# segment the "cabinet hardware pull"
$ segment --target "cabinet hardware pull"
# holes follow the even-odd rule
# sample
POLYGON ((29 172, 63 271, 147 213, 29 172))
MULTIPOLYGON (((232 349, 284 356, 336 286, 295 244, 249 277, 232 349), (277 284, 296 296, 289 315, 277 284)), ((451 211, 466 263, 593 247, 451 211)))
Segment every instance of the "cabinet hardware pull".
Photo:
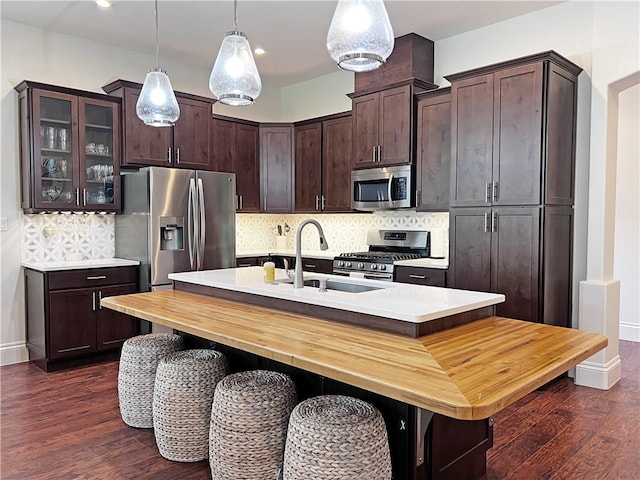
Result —
POLYGON ((172 160, 172 149, 170 146, 168 149, 168 155, 167 159, 169 164, 171 164, 172 160))
POLYGON ((236 195, 236 210, 239 210, 240 208, 240 200, 239 195, 236 195))
POLYGON ((382 161, 381 156, 381 151, 382 147, 379 145, 378 144, 377 149, 378 155, 377 153, 378 160, 376 161, 380 162, 382 161))
POLYGON ((495 212, 492 213, 491 224, 491 230, 492 232, 496 232, 498 227, 497 222, 497 213, 495 212))
POLYGON ((410 273, 409 278, 418 279, 427 279, 430 278, 424 275, 417 275, 411 274, 410 273))
POLYGON ((240 210, 244 209, 243 208, 243 195, 241 195, 239 196, 240 206, 240 210))
POLYGON ((498 182, 493 182, 493 201, 497 201, 498 199, 498 182))
POLYGON ((86 206, 87 201, 85 200, 87 199, 86 192, 86 188, 83 188, 83 205, 81 206, 86 206))
POLYGON ((239 267, 246 267, 255 266, 249 263, 245 264, 238 264, 239 267))
POLYGON ((375 145, 372 149, 372 162, 375 163, 376 161, 376 149, 375 145))
POLYGON ((321 196, 317 195, 315 197, 315 209, 318 210, 320 209, 320 197, 321 196))
POLYGON ((95 311, 96 309, 96 297, 95 292, 96 291, 92 292, 92 311, 95 311))
POLYGON ((489 203, 490 202, 490 198, 491 192, 490 182, 485 182, 485 203, 489 203))
POLYGON ((102 299, 102 295, 101 291, 98 291, 98 301, 97 306, 98 304, 98 309, 102 309, 101 303, 102 299))
POLYGON ((484 232, 487 233, 488 229, 488 212, 485 212, 484 215, 484 232))
POLYGON ((176 163, 179 164, 180 162, 180 148, 178 148, 180 147, 176 148, 176 163))
POLYGON ((78 188, 76 188, 76 205, 79 206, 80 206, 80 189, 78 188))
POLYGON ((87 276, 86 279, 89 280, 100 280, 105 279, 108 277, 105 275, 100 275, 96 276, 87 276))
POLYGON ((86 349, 90 347, 90 345, 84 345, 82 346, 69 348, 65 349, 61 349, 57 350, 58 353, 62 353, 67 352, 81 350, 86 349))
POLYGON ((304 267, 307 268, 316 268, 316 265, 314 264, 304 264, 304 267))
POLYGON ((326 195, 321 195, 321 210, 325 210, 326 201, 325 196, 326 195))

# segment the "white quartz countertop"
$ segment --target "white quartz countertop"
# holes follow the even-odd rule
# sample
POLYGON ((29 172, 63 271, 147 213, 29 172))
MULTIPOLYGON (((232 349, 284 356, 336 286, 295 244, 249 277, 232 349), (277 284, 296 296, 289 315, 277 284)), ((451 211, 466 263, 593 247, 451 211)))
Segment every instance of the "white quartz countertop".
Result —
POLYGON ((318 288, 308 287, 294 289, 292 283, 280 283, 288 280, 283 269, 276 269, 276 283, 267 283, 263 281, 263 267, 246 267, 241 268, 175 273, 168 275, 171 280, 275 298, 389 318, 414 323, 420 323, 504 302, 505 295, 427 286, 388 282, 331 275, 305 273, 305 279, 316 278, 324 278, 340 282, 381 287, 378 289, 360 293, 351 293, 334 290, 320 292, 318 288))
POLYGON ((136 260, 132 260, 117 258, 110 258, 106 259, 96 259, 72 261, 60 261, 38 262, 23 262, 21 266, 40 271, 49 271, 72 270, 92 268, 103 268, 129 266, 136 266, 140 264, 140 262, 136 260))

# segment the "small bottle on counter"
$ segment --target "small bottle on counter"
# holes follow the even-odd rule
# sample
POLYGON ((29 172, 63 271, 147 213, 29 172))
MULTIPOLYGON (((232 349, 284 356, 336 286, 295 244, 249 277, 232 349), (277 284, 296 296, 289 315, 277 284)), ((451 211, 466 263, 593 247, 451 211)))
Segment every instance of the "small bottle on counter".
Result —
POLYGON ((268 261, 263 264, 264 276, 263 278, 265 283, 271 283, 275 282, 275 263, 270 261, 268 261))

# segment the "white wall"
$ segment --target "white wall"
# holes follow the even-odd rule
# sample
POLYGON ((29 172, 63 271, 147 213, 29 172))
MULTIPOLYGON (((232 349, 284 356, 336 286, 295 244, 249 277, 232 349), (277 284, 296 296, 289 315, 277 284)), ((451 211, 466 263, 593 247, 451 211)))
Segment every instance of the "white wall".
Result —
POLYGON ((354 73, 341 70, 310 80, 282 88, 282 119, 292 122, 351 110, 351 100, 346 94, 354 91, 354 73))
POLYGON ((640 342, 640 175, 640 143, 638 137, 640 130, 640 83, 619 93, 618 100, 618 150, 616 182, 615 234, 614 253, 614 277, 620 280, 620 338, 640 342))

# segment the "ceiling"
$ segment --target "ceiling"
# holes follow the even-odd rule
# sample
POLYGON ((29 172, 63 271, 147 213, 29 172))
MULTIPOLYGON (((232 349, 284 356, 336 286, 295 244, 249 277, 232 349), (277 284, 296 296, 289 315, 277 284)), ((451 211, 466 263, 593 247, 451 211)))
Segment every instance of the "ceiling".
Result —
MULTIPOLYGON (((333 72, 337 69, 326 50, 326 36, 337 1, 306 1, 238 0, 238 29, 246 33, 252 48, 261 47, 268 53, 255 59, 264 83, 280 86, 288 85, 333 72)), ((140 1, 114 0, 111 9, 105 10, 98 7, 93 0, 67 1, 46 1, 0 0, 0 14, 2 18, 150 55, 155 55, 154 5, 151 0, 140 1)), ((474 0, 470 1, 386 0, 385 3, 396 38, 412 31, 435 41, 547 7, 562 2, 534 0, 490 1, 474 0)), ((160 0, 158 8, 160 37, 160 65, 167 59, 211 70, 225 32, 233 29, 233 2, 229 0, 212 1, 160 0)))

